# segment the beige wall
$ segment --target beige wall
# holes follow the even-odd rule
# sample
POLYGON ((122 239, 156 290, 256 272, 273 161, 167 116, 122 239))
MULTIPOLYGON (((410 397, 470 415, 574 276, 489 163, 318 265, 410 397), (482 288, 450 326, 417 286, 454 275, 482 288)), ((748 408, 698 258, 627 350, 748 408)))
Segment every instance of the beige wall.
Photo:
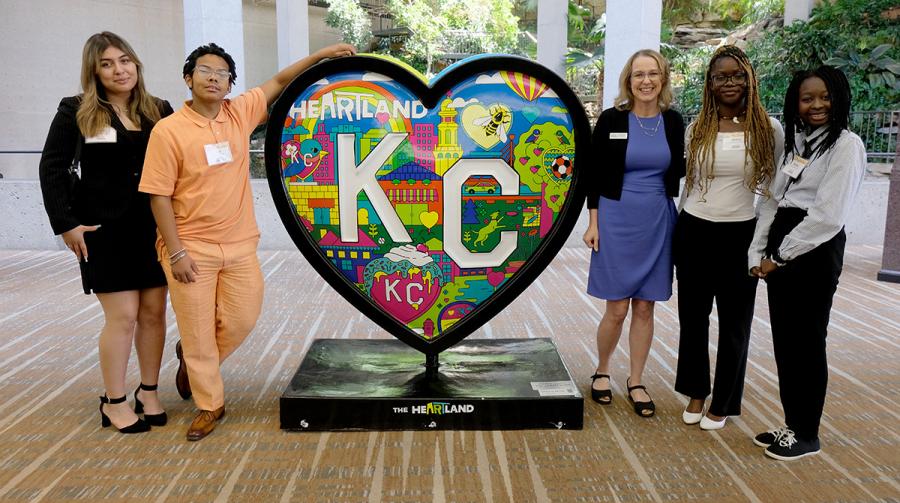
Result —
MULTIPOLYGON (((2 39, 0 60, 0 151, 40 151, 60 98, 78 93, 81 52, 85 40, 90 34, 105 30, 112 31, 127 39, 144 63, 146 83, 151 93, 171 101, 176 106, 183 98, 180 76, 183 47, 183 20, 181 0, 133 0, 111 1, 89 0, 0 0, 0 32, 2 39)), ((0 172, 6 178, 36 178, 39 154, 17 155, 0 154, 0 172)))
MULTIPOLYGON (((180 73, 185 55, 182 0, 0 0, 0 69, 0 151, 40 151, 60 98, 80 93, 79 80, 82 47, 88 35, 105 30, 115 32, 128 40, 144 63, 146 84, 151 93, 168 100, 177 110, 187 95, 180 73)), ((259 85, 277 72, 277 35, 274 3, 243 0, 245 67, 237 70, 245 74, 247 87, 259 85)), ((0 173, 6 179, 36 179, 39 154, 0 154, 0 173)), ((340 41, 340 34, 324 25, 325 8, 309 7, 310 51, 340 41)))
POLYGON ((248 89, 259 85, 273 76, 277 71, 277 33, 275 25, 275 10, 274 5, 259 5, 249 0, 244 0, 243 7, 245 69, 237 69, 245 74, 245 84, 248 89))

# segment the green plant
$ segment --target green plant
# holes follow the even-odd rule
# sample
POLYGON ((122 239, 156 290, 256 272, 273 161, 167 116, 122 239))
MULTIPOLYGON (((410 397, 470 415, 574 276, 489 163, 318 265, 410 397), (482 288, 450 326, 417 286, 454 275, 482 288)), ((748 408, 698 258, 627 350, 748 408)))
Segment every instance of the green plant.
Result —
POLYGON ((386 6, 398 25, 408 28, 410 33, 401 50, 394 55, 405 61, 421 71, 427 76, 431 76, 435 59, 443 52, 448 40, 448 33, 454 32, 470 41, 475 42, 481 52, 514 52, 518 44, 518 18, 512 14, 513 0, 388 0, 386 6))
POLYGON ((325 19, 326 24, 331 27, 340 30, 344 41, 357 47, 362 50, 368 46, 372 38, 371 27, 371 21, 367 12, 354 0, 330 0, 328 10, 325 19))
POLYGON ((900 63, 885 54, 892 48, 892 44, 881 44, 867 53, 861 53, 853 49, 846 51, 840 50, 824 64, 832 65, 841 69, 846 73, 855 72, 864 72, 869 83, 873 87, 885 86, 900 92, 900 82, 898 78, 900 74, 900 63))
MULTIPOLYGON (((813 9, 809 20, 764 32, 761 38, 748 43, 746 51, 757 73, 761 101, 769 112, 780 112, 783 108, 783 98, 788 84, 794 72, 813 68, 826 63, 837 64, 847 60, 847 64, 838 64, 846 74, 851 86, 854 110, 892 110, 900 107, 900 92, 896 84, 898 75, 896 63, 900 57, 898 34, 894 21, 880 15, 896 2, 892 0, 835 0, 821 3, 813 9), (852 50, 858 55, 858 59, 849 57, 852 50)), ((673 83, 681 84, 677 97, 679 107, 690 114, 699 108, 702 89, 702 79, 709 53, 701 49, 690 49, 672 58, 674 72, 673 83)))

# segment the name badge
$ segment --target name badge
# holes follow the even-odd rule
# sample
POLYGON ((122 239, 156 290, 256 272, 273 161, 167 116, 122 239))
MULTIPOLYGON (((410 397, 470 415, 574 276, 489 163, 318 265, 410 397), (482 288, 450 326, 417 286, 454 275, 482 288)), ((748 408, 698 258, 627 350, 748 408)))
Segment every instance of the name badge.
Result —
POLYGON ((208 144, 204 145, 207 161, 209 166, 227 163, 232 161, 233 159, 228 140, 214 144, 208 144))
POLYGON ((628 138, 628 133, 626 132, 611 132, 609 135, 609 139, 614 140, 624 140, 628 138))
POLYGON ((745 150, 744 134, 729 134, 722 137, 722 149, 726 151, 745 150))
POLYGON ((784 173, 791 178, 794 179, 798 178, 803 170, 809 163, 810 161, 799 156, 795 156, 792 160, 790 164, 786 166, 783 170, 784 173))
POLYGON ((94 136, 85 138, 85 144, 100 143, 117 143, 117 133, 115 129, 108 125, 103 131, 94 136))

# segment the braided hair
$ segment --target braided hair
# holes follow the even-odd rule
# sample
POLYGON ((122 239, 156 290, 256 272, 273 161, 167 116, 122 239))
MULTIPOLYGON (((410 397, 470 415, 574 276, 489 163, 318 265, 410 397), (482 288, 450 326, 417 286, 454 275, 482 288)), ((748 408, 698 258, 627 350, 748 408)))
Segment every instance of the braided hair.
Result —
POLYGON ((768 195, 768 187, 774 175, 775 169, 775 145, 774 132, 769 117, 759 99, 757 78, 748 57, 741 49, 733 45, 726 45, 717 49, 713 54, 706 71, 702 104, 699 114, 693 124, 691 137, 687 150, 687 163, 685 183, 685 190, 689 194, 696 180, 702 195, 706 193, 714 176, 713 169, 715 158, 714 146, 719 130, 719 117, 712 84, 712 69, 717 60, 726 57, 734 59, 740 68, 747 76, 745 100, 746 105, 745 136, 745 147, 752 161, 753 172, 747 174, 745 182, 748 189, 757 194, 768 195))
POLYGON ((851 104, 851 89, 847 78, 841 70, 831 66, 823 65, 814 70, 800 71, 795 73, 788 87, 785 98, 783 113, 783 118, 785 122, 785 144, 784 159, 794 152, 796 130, 808 129, 806 125, 799 116, 799 90, 802 83, 808 78, 817 77, 824 82, 829 95, 831 104, 827 134, 814 150, 812 155, 817 155, 826 151, 834 145, 844 129, 848 129, 851 104))

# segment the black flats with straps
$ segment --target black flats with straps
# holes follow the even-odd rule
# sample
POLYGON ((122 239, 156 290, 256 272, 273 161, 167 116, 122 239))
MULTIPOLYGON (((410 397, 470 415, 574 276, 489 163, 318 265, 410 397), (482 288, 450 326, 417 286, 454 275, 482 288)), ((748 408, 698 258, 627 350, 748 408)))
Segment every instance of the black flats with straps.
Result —
POLYGON ((612 393, 611 389, 599 390, 593 388, 593 383, 598 379, 604 378, 609 380, 610 376, 606 374, 595 373, 595 374, 591 376, 591 396, 592 400, 601 405, 609 405, 612 400, 612 393))
MULTIPOLYGON (((634 390, 641 389, 647 392, 646 387, 642 385, 630 386, 630 376, 626 381, 627 393, 629 401, 631 402, 637 415, 646 418, 652 417, 655 413, 655 405, 651 398, 651 401, 641 402, 635 401, 632 396, 632 391, 634 390)), ((649 398, 649 393, 647 393, 647 394, 649 398)))

